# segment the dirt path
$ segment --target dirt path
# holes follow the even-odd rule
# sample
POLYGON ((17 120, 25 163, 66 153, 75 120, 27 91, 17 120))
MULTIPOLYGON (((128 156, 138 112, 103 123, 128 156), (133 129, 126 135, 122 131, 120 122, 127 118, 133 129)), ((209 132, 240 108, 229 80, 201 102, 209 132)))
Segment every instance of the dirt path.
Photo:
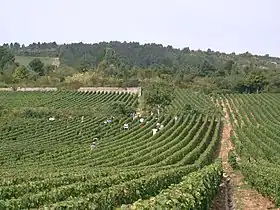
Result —
POLYGON ((258 193, 254 190, 249 188, 243 181, 243 176, 239 173, 234 171, 228 163, 228 153, 233 147, 233 146, 230 140, 230 134, 232 130, 232 126, 230 122, 229 114, 226 107, 227 105, 230 111, 231 109, 227 100, 225 105, 221 100, 221 106, 222 104, 225 119, 221 136, 221 143, 219 152, 219 156, 222 160, 223 167, 224 173, 224 178, 220 188, 219 192, 210 209, 213 210, 230 210, 234 209, 239 210, 255 210, 276 209, 273 204, 269 199, 264 197, 258 193))

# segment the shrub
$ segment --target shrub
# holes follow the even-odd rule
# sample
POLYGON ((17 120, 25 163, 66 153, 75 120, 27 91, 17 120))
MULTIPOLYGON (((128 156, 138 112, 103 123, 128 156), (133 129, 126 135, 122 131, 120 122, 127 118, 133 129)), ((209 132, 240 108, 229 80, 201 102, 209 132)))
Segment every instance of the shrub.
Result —
POLYGON ((233 169, 237 169, 238 167, 237 156, 234 150, 230 150, 228 154, 228 163, 231 165, 233 169))

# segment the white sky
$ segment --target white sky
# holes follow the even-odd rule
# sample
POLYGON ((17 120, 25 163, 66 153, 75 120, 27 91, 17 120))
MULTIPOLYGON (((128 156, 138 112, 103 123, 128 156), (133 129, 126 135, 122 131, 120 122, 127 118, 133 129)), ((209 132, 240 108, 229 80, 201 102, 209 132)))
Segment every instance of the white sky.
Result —
POLYGON ((45 1, 39 0, 0 0, 1 9, 0 16, 1 25, 0 38, 0 44, 14 42, 22 44, 29 44, 33 42, 46 42, 55 41, 59 43, 81 42, 93 43, 101 41, 136 41, 142 43, 148 43, 153 42, 165 45, 171 45, 178 48, 189 47, 193 49, 205 49, 209 48, 216 51, 233 52, 239 53, 248 51, 255 54, 268 54, 280 57, 280 0, 274 0, 159 0, 49 0, 45 1))

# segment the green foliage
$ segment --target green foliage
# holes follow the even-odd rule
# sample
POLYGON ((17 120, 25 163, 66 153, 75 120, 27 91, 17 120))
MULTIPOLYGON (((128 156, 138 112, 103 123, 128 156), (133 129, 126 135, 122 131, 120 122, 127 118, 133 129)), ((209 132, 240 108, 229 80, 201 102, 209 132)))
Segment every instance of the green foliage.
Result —
POLYGON ((159 65, 161 69, 175 70, 179 68, 182 69, 189 67, 195 68, 201 65, 205 60, 219 69, 223 68, 227 71, 233 70, 233 63, 240 66, 249 61, 255 60, 257 65, 269 64, 269 62, 279 62, 279 58, 270 57, 266 55, 264 56, 253 55, 248 52, 238 55, 234 53, 230 54, 226 54, 221 52, 215 52, 212 50, 208 50, 204 52, 200 50, 192 50, 188 47, 183 48, 182 50, 174 48, 170 46, 165 47, 159 44, 146 44, 142 45, 136 42, 128 43, 114 42, 102 42, 93 44, 75 43, 71 44, 57 45, 55 42, 51 43, 33 43, 28 46, 20 46, 19 43, 4 45, 17 55, 27 56, 50 57, 58 57, 59 53, 61 62, 66 65, 77 68, 84 64, 93 67, 97 66, 101 61, 107 60, 110 64, 114 63, 117 68, 121 62, 125 66, 130 67, 157 68, 159 65))
MULTIPOLYGON (((247 182, 262 194, 271 198, 278 205, 280 205, 280 199, 279 188, 280 184, 279 175, 280 170, 279 166, 280 160, 279 152, 280 148, 279 141, 279 125, 278 121, 280 106, 279 107, 280 95, 278 94, 272 94, 263 93, 259 94, 231 94, 224 96, 223 100, 225 104, 228 104, 231 123, 233 124, 234 133, 231 137, 232 142, 233 142, 239 157, 238 164, 236 162, 236 155, 233 151, 229 153, 229 161, 233 167, 239 167, 247 182)), ((259 75, 251 76, 254 82, 251 84, 259 84, 258 80, 263 81, 263 77, 259 75)))
POLYGON ((20 92, 9 92, 4 95, 0 95, 0 100, 5 101, 13 101, 9 103, 5 103, 1 104, 3 108, 9 110, 10 112, 23 117, 50 117, 56 113, 67 116, 67 114, 82 115, 89 115, 110 116, 115 113, 112 107, 113 104, 120 105, 125 111, 129 111, 131 107, 137 106, 137 97, 133 95, 126 93, 119 94, 113 93, 86 93, 88 94, 69 91, 60 91, 56 92, 45 93, 35 92, 26 92, 26 96, 20 92), (94 113, 100 109, 107 112, 94 113), (72 97, 74 102, 67 103, 72 97), (49 103, 52 102, 50 106, 43 105, 49 103), (106 110, 103 110, 103 107, 106 107, 106 110), (71 105, 71 109, 67 108, 71 105), (79 108, 83 106, 83 109, 79 108), (121 106, 124 105, 125 103, 125 107, 121 106), (102 101, 96 100, 98 99, 102 101))
MULTIPOLYGON (((164 47, 162 45, 150 44, 141 45, 138 43, 104 42, 93 44, 74 43, 70 44, 58 45, 55 43, 34 43, 28 46, 21 45, 18 43, 4 44, 4 50, 8 49, 16 55, 16 59, 21 65, 25 65, 33 59, 39 58, 46 66, 46 68, 38 68, 35 72, 39 75, 51 75, 52 79, 47 83, 57 86, 72 87, 65 82, 66 77, 60 77, 58 73, 58 68, 56 66, 55 72, 51 65, 55 63, 59 64, 63 68, 67 66, 73 68, 76 73, 80 73, 95 72, 98 76, 98 80, 89 85, 98 86, 116 86, 120 87, 140 85, 143 81, 151 79, 160 78, 167 82, 182 88, 189 87, 195 90, 207 93, 223 91, 244 93, 267 92, 279 92, 280 90, 275 83, 275 76, 279 78, 279 69, 280 59, 275 57, 253 55, 248 52, 238 55, 234 53, 228 54, 220 52, 216 52, 210 49, 206 51, 196 50, 191 50, 187 47, 181 50, 170 46, 164 47), (262 77, 251 76, 257 72, 261 72, 261 75, 265 77, 265 82, 262 77), (59 57, 59 61, 55 58, 59 57)), ((0 76, 0 80, 8 84, 12 83, 11 75, 16 67, 13 66, 13 62, 7 62, 3 68, 7 71, 0 76)), ((31 84, 43 85, 36 75, 35 77, 31 77, 26 83, 31 84)), ((88 83, 82 83, 81 86, 88 86, 88 83)))
POLYGON ((48 111, 38 110, 30 109, 26 109, 22 111, 20 115, 21 117, 26 118, 38 118, 49 117, 51 113, 48 111))
POLYGON ((247 84, 246 84, 249 90, 249 93, 254 93, 254 92, 258 93, 263 90, 265 86, 267 83, 265 76, 263 75, 259 72, 255 72, 251 73, 247 79, 247 84))
POLYGON ((200 66, 200 74, 199 74, 200 76, 213 75, 217 70, 217 68, 211 63, 207 60, 204 60, 200 66))
MULTIPOLYGON (((148 199, 152 196, 156 196, 171 185, 175 186, 181 182, 183 177, 193 172, 198 172, 197 176, 191 175, 188 183, 206 193, 201 196, 195 190, 196 199, 202 198, 203 205, 209 203, 212 198, 208 190, 202 186, 214 187, 214 179, 205 178, 204 166, 213 163, 216 146, 219 140, 218 135, 220 131, 220 120, 214 116, 205 116, 201 114, 185 114, 177 113, 178 119, 174 121, 174 116, 167 113, 159 117, 146 116, 143 123, 124 115, 131 107, 135 107, 137 103, 137 96, 126 93, 102 93, 67 91, 44 92, 24 92, 12 91, 10 92, 0 92, 0 138, 5 140, 1 142, 0 171, 0 209, 72 209, 111 209, 119 207, 124 204, 132 203, 140 199, 148 199), (158 123, 164 126, 156 135, 152 135, 151 129, 157 127, 158 123), (120 112, 109 123, 107 115, 114 115, 114 111, 120 112), (90 145, 96 137, 97 147, 91 151, 90 145), (109 108, 106 113, 99 112, 105 105, 109 108), (122 129, 125 123, 129 124, 129 130, 122 129), (198 177, 205 182, 198 182, 198 177), (55 120, 48 119, 54 116, 55 120), (203 175, 199 175, 202 171, 203 175)), ((210 105, 203 100, 199 103, 202 107, 210 105)), ((191 107, 195 104, 188 95, 191 107)), ((181 185, 183 190, 188 185, 181 185)), ((208 173, 209 177, 213 177, 212 173, 208 173)))
POLYGON ((77 73, 75 70, 75 69, 68 67, 63 66, 58 68, 55 71, 50 73, 50 75, 56 78, 58 78, 60 82, 65 81, 66 78, 69 77, 73 76, 76 72, 77 73))
POLYGON ((81 198, 58 203, 55 203, 49 207, 53 208, 72 207, 80 209, 111 209, 115 207, 119 206, 125 203, 129 203, 134 201, 142 197, 148 197, 154 195, 158 192, 163 188, 168 187, 172 183, 178 183, 183 176, 191 172, 195 167, 187 167, 183 169, 177 169, 164 171, 149 175, 114 186, 107 189, 102 190, 102 192, 94 194, 90 194, 86 199, 81 198))
POLYGON ((155 81, 148 83, 144 88, 144 98, 145 102, 150 108, 154 110, 157 109, 160 111, 163 111, 167 106, 171 104, 175 96, 174 95, 174 87, 167 83, 162 81, 155 81))
POLYGON ((5 48, 1 46, 0 47, 0 72, 2 72, 3 71, 5 66, 9 64, 13 64, 15 60, 15 58, 13 54, 8 50, 5 48))
POLYGON ((229 74, 231 73, 234 63, 234 61, 233 60, 230 60, 226 61, 224 68, 226 70, 230 73, 229 74))
POLYGON ((194 92, 187 89, 183 89, 182 88, 178 89, 175 89, 175 94, 174 92, 175 99, 173 100, 171 105, 166 108, 170 112, 177 112, 185 114, 189 114, 189 113, 193 114, 197 114, 201 113, 206 114, 213 114, 217 112, 217 109, 215 103, 213 103, 211 96, 204 93, 198 92, 194 92))
POLYGON ((183 209, 190 210, 194 209, 199 210, 209 209, 212 200, 217 193, 222 176, 222 167, 220 162, 215 163, 215 164, 208 166, 197 172, 194 172, 186 176, 182 180, 182 182, 176 185, 171 185, 168 189, 164 190, 158 195, 147 200, 140 200, 136 202, 131 205, 124 205, 120 208, 123 210, 134 209, 148 210, 153 209, 183 209))
POLYGON ((128 116, 126 117, 130 116, 130 113, 135 112, 135 109, 131 108, 133 107, 128 107, 125 102, 115 101, 117 102, 113 102, 110 107, 112 109, 112 113, 115 115, 122 116, 128 116))
POLYGON ((23 66, 28 67, 28 64, 33 60, 36 58, 40 59, 46 66, 51 65, 54 63, 54 57, 43 57, 27 56, 22 56, 16 55, 15 57, 15 61, 19 63, 21 65, 25 65, 23 66))
POLYGON ((44 63, 38 58, 33 59, 31 62, 30 60, 29 67, 40 76, 43 76, 45 74, 44 69, 44 63))
POLYGON ((15 83, 20 81, 22 80, 26 80, 28 77, 28 71, 26 67, 24 66, 21 66, 17 67, 12 75, 12 78, 15 83))
POLYGON ((44 66, 46 68, 44 70, 45 74, 49 75, 55 71, 56 69, 56 67, 57 66, 48 64, 44 66))
POLYGON ((244 162, 240 165, 241 170, 245 177, 245 180, 258 191, 262 194, 268 197, 272 198, 276 205, 280 207, 280 181, 279 174, 280 172, 279 167, 269 166, 268 164, 258 163, 258 165, 244 162))
POLYGON ((237 156, 234 150, 230 150, 228 154, 228 163, 231 165, 233 169, 237 169, 238 168, 237 157, 237 156))

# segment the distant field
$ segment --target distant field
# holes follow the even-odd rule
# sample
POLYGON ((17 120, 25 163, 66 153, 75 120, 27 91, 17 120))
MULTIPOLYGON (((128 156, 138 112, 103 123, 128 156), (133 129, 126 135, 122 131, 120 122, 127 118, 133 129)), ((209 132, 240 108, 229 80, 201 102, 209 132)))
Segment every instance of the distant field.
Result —
POLYGON ((39 58, 45 65, 49 64, 50 65, 54 63, 52 62, 56 59, 52 57, 37 57, 21 56, 15 56, 16 61, 20 63, 22 65, 23 65, 27 66, 29 63, 29 62, 36 58, 39 58))

